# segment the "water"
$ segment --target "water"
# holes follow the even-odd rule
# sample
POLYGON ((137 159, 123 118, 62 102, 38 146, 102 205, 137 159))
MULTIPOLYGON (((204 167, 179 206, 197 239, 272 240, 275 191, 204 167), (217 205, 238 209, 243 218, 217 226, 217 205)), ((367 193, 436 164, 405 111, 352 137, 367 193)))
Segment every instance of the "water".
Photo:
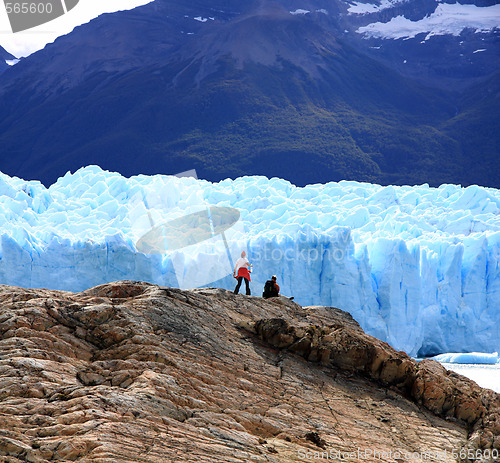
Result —
POLYGON ((481 387, 491 389, 500 394, 500 364, 467 364, 445 363, 441 363, 445 368, 456 372, 471 379, 481 386, 481 387))

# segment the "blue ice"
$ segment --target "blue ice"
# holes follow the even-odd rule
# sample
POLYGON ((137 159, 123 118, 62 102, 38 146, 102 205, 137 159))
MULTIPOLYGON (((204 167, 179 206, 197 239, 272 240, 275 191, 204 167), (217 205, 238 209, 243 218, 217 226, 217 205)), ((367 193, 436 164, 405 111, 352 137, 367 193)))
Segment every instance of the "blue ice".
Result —
POLYGON ((251 287, 254 295, 260 295, 265 281, 275 273, 284 295, 293 295, 301 305, 334 306, 350 312, 367 332, 412 355, 429 356, 447 352, 500 352, 500 190, 475 186, 443 185, 437 189, 426 185, 397 187, 347 181, 297 187, 282 179, 253 176, 213 183, 192 178, 159 175, 127 177, 90 166, 64 176, 47 189, 38 181, 27 181, 0 173, 0 283, 34 288, 39 287, 76 291, 114 280, 143 280, 163 285, 185 287, 214 286, 233 289, 232 266, 242 250, 246 250, 253 267, 251 287), (137 241, 155 226, 213 206, 234 208, 242 215, 238 225, 211 239, 180 250, 149 254, 137 251, 137 241))

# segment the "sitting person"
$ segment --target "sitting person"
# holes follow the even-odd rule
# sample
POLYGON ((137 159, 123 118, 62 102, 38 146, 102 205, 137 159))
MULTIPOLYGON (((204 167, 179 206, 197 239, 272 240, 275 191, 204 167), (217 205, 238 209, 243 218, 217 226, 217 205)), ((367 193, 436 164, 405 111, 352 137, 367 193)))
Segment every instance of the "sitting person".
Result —
POLYGON ((271 280, 266 281, 264 288, 263 295, 264 298, 277 297, 279 296, 279 292, 280 290, 279 286, 276 281, 277 281, 277 278, 274 274, 271 279, 271 280))

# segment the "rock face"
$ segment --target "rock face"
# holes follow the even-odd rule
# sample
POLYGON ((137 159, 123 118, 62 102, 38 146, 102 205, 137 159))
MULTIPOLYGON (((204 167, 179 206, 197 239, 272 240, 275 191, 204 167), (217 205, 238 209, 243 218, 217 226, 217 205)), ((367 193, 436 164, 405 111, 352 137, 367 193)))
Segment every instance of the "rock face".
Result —
POLYGON ((447 371, 434 361, 417 362, 366 334, 349 315, 336 309, 316 307, 303 308, 285 299, 262 300, 215 289, 184 291, 136 282, 117 282, 78 293, 0 287, 0 462, 78 461, 83 462, 285 462, 334 459, 345 461, 414 461, 415 453, 429 455, 428 461, 452 462, 469 450, 485 456, 500 449, 500 396, 459 375, 447 371))

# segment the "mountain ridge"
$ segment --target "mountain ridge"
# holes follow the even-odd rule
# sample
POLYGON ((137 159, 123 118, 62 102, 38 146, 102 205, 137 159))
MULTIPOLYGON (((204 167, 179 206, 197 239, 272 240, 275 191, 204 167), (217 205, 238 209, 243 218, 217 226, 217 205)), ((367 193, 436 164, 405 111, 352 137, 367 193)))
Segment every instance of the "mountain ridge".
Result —
POLYGON ((11 60, 15 60, 15 56, 14 56, 8 52, 2 47, 0 45, 0 74, 1 74, 5 71, 11 67, 7 62, 7 61, 11 60))
MULTIPOLYGON (((466 94, 474 95, 477 76, 470 80, 467 91, 434 87, 434 77, 423 83, 399 71, 395 58, 383 59, 368 51, 375 39, 365 40, 355 32, 361 16, 346 14, 348 6, 340 0, 326 9, 323 1, 307 1, 308 13, 296 14, 298 3, 287 1, 231 4, 201 1, 185 6, 179 2, 158 0, 135 10, 102 16, 19 63, 0 77, 0 101, 1 105, 0 142, 12 155, 1 160, 0 170, 25 178, 37 178, 49 185, 66 172, 92 163, 128 175, 178 172, 195 168, 201 177, 216 181, 228 177, 256 174, 283 177, 298 185, 347 179, 385 184, 448 183, 477 183, 495 187, 500 185, 492 173, 498 166, 495 154, 498 104, 491 104, 487 111, 466 94), (467 141, 477 137, 477 126, 492 126, 482 144, 487 150, 477 157, 467 141), (303 174, 298 167, 306 158, 309 165, 303 174)), ((431 2, 421 4, 416 0, 397 7, 428 11, 431 2)), ((494 76, 480 85, 494 89, 498 78, 494 76)))

